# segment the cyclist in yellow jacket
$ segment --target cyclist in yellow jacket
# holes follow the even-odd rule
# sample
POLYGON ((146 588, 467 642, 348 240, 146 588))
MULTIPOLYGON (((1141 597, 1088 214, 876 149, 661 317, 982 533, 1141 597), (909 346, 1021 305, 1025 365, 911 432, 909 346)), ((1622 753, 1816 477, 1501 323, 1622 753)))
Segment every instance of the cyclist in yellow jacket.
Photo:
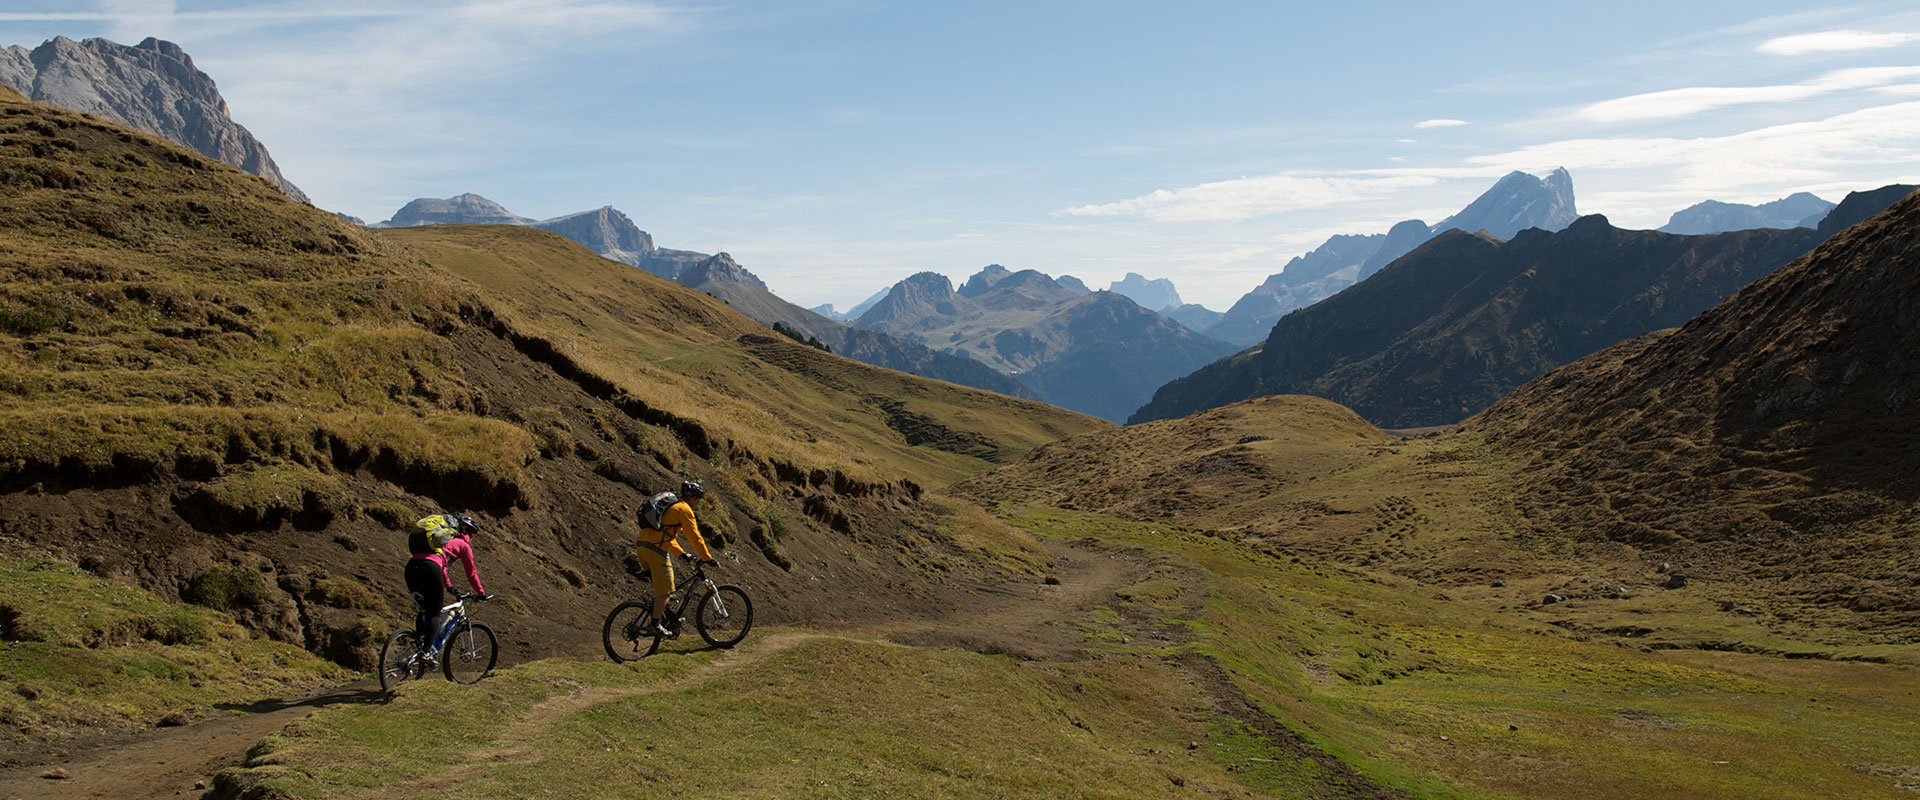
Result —
POLYGON ((677 502, 662 514, 659 530, 642 526, 637 542, 636 557, 648 569, 655 596, 653 606, 653 623, 655 632, 664 636, 674 635, 664 619, 667 601, 676 586, 670 556, 675 555, 691 558, 678 541, 683 534, 692 542, 694 552, 701 561, 708 564, 716 563, 698 527, 695 510, 704 493, 703 487, 695 481, 684 481, 680 486, 677 502))

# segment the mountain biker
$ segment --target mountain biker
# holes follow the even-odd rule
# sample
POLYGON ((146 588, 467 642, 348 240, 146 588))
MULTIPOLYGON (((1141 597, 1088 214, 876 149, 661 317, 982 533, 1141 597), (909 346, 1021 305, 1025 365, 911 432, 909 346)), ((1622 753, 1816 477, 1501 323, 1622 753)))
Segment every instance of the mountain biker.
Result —
POLYGON ((405 582, 418 604, 415 631, 420 648, 425 649, 434 638, 436 618, 444 604, 446 590, 453 586, 449 570, 453 560, 462 561, 470 585, 480 600, 489 599, 476 570, 470 537, 477 532, 477 524, 472 516, 459 514, 436 514, 423 518, 416 523, 416 531, 408 538, 412 555, 405 568, 405 582))
POLYGON ((679 536, 687 535, 699 560, 706 564, 716 564, 698 527, 695 510, 704 495, 704 489, 698 482, 685 481, 679 486, 678 501, 662 514, 659 529, 646 527, 643 522, 637 541, 636 557, 650 572, 650 582, 655 594, 653 606, 653 633, 664 636, 673 635, 664 618, 668 598, 674 590, 675 582, 670 556, 677 554, 689 559, 693 559, 679 543, 679 536))

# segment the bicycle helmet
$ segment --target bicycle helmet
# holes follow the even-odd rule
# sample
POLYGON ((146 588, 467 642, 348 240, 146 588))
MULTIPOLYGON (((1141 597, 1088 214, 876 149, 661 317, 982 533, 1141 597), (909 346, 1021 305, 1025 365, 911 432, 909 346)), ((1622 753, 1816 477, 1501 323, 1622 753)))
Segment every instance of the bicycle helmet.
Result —
POLYGON ((464 535, 470 535, 476 533, 478 529, 476 521, 469 515, 460 514, 458 515, 449 515, 447 519, 451 522, 457 533, 464 535))
POLYGON ((683 481, 679 489, 678 495, 682 498, 700 498, 704 496, 704 490, 700 483, 693 481, 683 481))

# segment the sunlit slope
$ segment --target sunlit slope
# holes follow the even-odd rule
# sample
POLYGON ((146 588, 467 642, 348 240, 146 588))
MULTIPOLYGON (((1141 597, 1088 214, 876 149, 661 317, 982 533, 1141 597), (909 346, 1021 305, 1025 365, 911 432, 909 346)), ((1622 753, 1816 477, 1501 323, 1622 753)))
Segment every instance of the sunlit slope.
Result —
POLYGON ((720 437, 785 462, 832 465, 859 475, 905 475, 934 486, 1017 457, 1035 446, 1070 434, 1110 427, 1099 420, 1041 404, 883 369, 795 345, 710 297, 600 257, 557 236, 518 227, 438 226, 380 231, 377 236, 477 285, 521 329, 559 344, 567 357, 650 405, 677 416, 699 419, 720 437))
MULTIPOLYGON (((466 248, 391 241, 285 197, 266 183, 174 145, 86 117, 0 96, 0 557, 26 556, 229 614, 254 636, 290 644, 349 668, 366 668, 383 637, 412 613, 399 568, 406 558, 402 528, 440 508, 479 516, 484 583, 503 599, 486 607, 514 662, 596 643, 605 609, 640 590, 626 571, 637 501, 691 477, 711 489, 700 523, 725 558, 728 578, 754 587, 767 621, 864 618, 950 607, 972 581, 1042 568, 1046 555, 1025 535, 923 492, 1051 437, 1105 426, 1087 417, 846 362, 768 333, 709 298, 600 259, 556 236, 522 230, 466 248), (892 603, 846 605, 840 597, 886 590, 892 603), (464 267, 460 252, 494 253, 464 267), (487 264, 505 286, 487 288, 487 264)), ((86 684, 48 683, 29 704, 51 708, 99 703, 86 684)), ((112 637, 54 642, 64 658, 91 659, 141 644, 112 637)), ((205 695, 170 686, 155 694, 185 704, 205 695)), ((30 634, 0 623, 0 638, 11 644, 30 634)), ((251 688, 234 681, 225 700, 246 701, 251 688)), ((26 672, 0 670, 5 691, 26 672)), ((151 723, 144 707, 121 721, 151 723)))

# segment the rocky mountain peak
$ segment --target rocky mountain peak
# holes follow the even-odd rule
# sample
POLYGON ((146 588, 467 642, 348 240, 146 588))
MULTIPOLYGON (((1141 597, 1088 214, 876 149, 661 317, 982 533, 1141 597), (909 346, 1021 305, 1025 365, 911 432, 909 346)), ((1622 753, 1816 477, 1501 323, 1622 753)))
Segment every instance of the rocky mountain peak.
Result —
POLYGON ((417 198, 396 211, 392 218, 376 225, 375 227, 411 227, 423 225, 458 224, 501 224, 524 225, 532 224, 534 220, 513 214, 497 203, 478 194, 465 193, 444 199, 428 198, 417 198))
POLYGON ((1143 308, 1157 310, 1178 307, 1183 304, 1173 283, 1170 279, 1163 278, 1150 280, 1137 273, 1128 272, 1123 280, 1111 282, 1110 291, 1126 296, 1143 308))
POLYGON ((766 284, 750 272, 742 268, 727 252, 720 252, 684 270, 677 280, 684 285, 695 287, 713 283, 744 283, 767 289, 766 284))
POLYGON ((1519 171, 1509 173, 1459 213, 1433 227, 1435 233, 1457 227, 1470 233, 1485 230, 1498 238, 1509 239, 1522 230, 1534 227, 1549 231, 1559 231, 1578 217, 1570 174, 1563 168, 1556 168, 1544 179, 1519 171))
POLYGON ((957 293, 961 296, 971 298, 980 296, 990 290, 998 283, 1013 273, 1000 264, 991 264, 969 278, 967 282, 960 287, 957 293))
POLYGON ((630 264, 637 258, 654 253, 656 248, 651 236, 639 228, 625 214, 610 206, 604 206, 598 209, 563 216, 537 222, 533 226, 560 234, 610 258, 630 264))
POLYGON ((31 50, 16 45, 0 51, 0 80, 31 100, 94 115, 165 138, 270 181, 295 201, 309 202, 305 194, 284 177, 266 149, 248 130, 230 119, 228 107, 211 78, 196 68, 187 53, 176 44, 149 37, 133 47, 98 38, 77 41, 62 36, 50 40, 31 50))

